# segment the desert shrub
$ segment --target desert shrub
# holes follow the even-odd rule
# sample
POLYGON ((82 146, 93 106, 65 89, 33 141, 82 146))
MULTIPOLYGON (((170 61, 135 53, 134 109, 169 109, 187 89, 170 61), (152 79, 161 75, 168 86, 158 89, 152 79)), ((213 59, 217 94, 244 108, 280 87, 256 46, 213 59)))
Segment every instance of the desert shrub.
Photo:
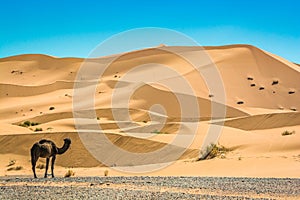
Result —
POLYGON ((64 176, 64 177, 68 177, 75 176, 75 172, 70 169, 69 169, 64 176))
POLYGON ((19 125, 19 126, 26 127, 39 125, 41 123, 35 122, 26 121, 20 124, 19 125))
POLYGON ((23 124, 26 126, 30 126, 31 125, 30 121, 25 121, 23 124))
POLYGON ((221 155, 222 155, 223 158, 225 154, 231 150, 223 146, 219 146, 215 144, 210 144, 212 145, 207 146, 206 150, 203 152, 201 152, 202 156, 199 160, 203 160, 212 159, 221 155))
POLYGON ((104 176, 108 176, 109 171, 107 170, 104 171, 104 176))
POLYGON ((35 126, 40 124, 41 123, 35 122, 31 122, 31 126, 35 126))
POLYGON ((21 166, 17 166, 16 165, 15 170, 20 170, 24 168, 21 166))
POLYGON ((19 125, 19 126, 24 127, 28 127, 28 126, 22 123, 20 124, 19 125))
POLYGON ((40 163, 41 164, 39 164, 35 167, 39 169, 44 169, 45 167, 45 165, 40 163))
POLYGON ((7 169, 7 171, 11 171, 14 170, 19 171, 17 170, 22 170, 24 168, 21 166, 17 166, 15 167, 11 167, 7 169))
POLYGON ((52 106, 48 109, 50 110, 54 110, 56 108, 52 106))
POLYGON ((6 166, 8 167, 14 165, 16 162, 16 160, 10 160, 8 165, 6 166))
POLYGON ((41 128, 37 128, 33 131, 38 132, 39 131, 43 131, 43 129, 41 128))
POLYGON ((163 132, 156 129, 150 133, 161 134, 168 134, 168 132, 163 132))
POLYGON ((281 133, 282 137, 283 136, 295 134, 295 131, 287 131, 287 130, 281 133))

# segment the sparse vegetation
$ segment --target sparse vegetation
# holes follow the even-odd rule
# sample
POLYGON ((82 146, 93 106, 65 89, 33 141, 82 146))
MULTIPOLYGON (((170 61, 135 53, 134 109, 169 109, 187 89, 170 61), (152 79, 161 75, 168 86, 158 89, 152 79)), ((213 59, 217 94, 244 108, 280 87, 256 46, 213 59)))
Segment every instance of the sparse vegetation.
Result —
POLYGON ((25 121, 23 124, 26 126, 30 126, 31 125, 30 121, 25 121))
POLYGON ((247 80, 253 80, 253 78, 251 77, 247 77, 247 80))
POLYGON ((264 90, 266 88, 263 87, 259 87, 259 90, 264 90))
POLYGON ((26 127, 35 126, 41 124, 37 122, 24 121, 26 122, 24 122, 20 124, 19 125, 19 126, 26 127))
POLYGON ((37 128, 33 131, 38 132, 39 131, 43 131, 43 129, 41 128, 37 128))
POLYGON ((37 165, 36 168, 40 169, 44 169, 45 167, 45 165, 41 163, 37 165))
POLYGON ((75 176, 75 172, 70 169, 69 169, 64 176, 64 177, 68 177, 75 176))
POLYGON ((108 176, 109 171, 107 170, 104 171, 104 176, 108 176))
POLYGON ((52 106, 48 109, 50 110, 54 110, 56 108, 52 106))
POLYGON ((156 129, 150 133, 161 134, 168 134, 168 132, 162 132, 156 129))
POLYGON ((9 167, 15 164, 16 162, 16 160, 10 160, 8 165, 6 166, 9 167))
POLYGON ((252 87, 256 86, 256 84, 252 83, 254 84, 249 85, 252 87))
POLYGON ((41 124, 36 122, 31 122, 31 126, 35 126, 41 124))
POLYGON ((17 170, 22 170, 24 168, 21 166, 17 166, 15 167, 11 167, 7 169, 7 171, 11 171, 14 170, 19 171, 17 170))
POLYGON ((284 136, 295 134, 295 131, 289 131, 285 130, 287 131, 282 132, 281 135, 284 136))
POLYGON ((213 159, 213 158, 221 156, 223 158, 225 158, 226 153, 230 151, 231 150, 225 147, 220 145, 221 146, 219 146, 215 144, 210 144, 212 145, 207 146, 206 150, 203 152, 201 152, 202 156, 202 157, 198 159, 200 160, 204 160, 213 159))
POLYGON ((242 101, 238 101, 237 104, 244 104, 244 102, 242 101))

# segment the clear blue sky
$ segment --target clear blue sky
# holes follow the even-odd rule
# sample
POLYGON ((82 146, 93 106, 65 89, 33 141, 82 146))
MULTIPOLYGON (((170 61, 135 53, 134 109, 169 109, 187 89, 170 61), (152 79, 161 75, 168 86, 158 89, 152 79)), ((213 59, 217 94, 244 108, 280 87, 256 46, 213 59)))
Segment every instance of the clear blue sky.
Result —
POLYGON ((40 1, 0 0, 0 57, 28 53, 40 53, 63 57, 86 57, 93 48, 108 37, 128 29, 146 27, 157 27, 173 29, 181 32, 193 38, 201 45, 250 44, 281 56, 291 61, 300 63, 300 1, 296 0, 222 0, 211 0, 179 1, 175 0, 123 1, 98 1, 86 0, 82 1, 70 0, 46 0, 40 1))

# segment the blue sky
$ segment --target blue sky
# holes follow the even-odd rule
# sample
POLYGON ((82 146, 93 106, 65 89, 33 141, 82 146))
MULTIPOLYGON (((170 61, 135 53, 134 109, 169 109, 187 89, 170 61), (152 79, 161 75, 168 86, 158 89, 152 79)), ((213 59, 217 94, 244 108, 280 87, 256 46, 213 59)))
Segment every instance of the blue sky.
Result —
POLYGON ((277 1, 261 0, 210 0, 180 1, 174 0, 128 1, 97 1, 87 0, 83 1, 69 0, 46 0, 40 1, 0 0, 0 20, 1 24, 0 35, 0 57, 28 53, 40 53, 63 57, 87 57, 90 51, 103 41, 113 35, 133 28, 154 27, 173 29, 183 33, 193 38, 201 45, 250 44, 281 56, 293 62, 300 63, 300 1, 294 0, 277 1))

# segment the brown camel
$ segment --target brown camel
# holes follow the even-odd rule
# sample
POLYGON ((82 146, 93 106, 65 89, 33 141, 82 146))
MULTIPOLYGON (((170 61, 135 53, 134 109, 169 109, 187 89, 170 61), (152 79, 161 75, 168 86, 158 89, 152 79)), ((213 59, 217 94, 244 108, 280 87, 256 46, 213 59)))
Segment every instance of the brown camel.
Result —
POLYGON ((66 152, 70 146, 71 142, 72 141, 68 138, 65 138, 63 147, 59 148, 57 147, 53 141, 49 140, 43 139, 33 145, 31 149, 31 155, 32 169, 34 174, 34 178, 37 178, 35 170, 36 163, 39 157, 46 158, 46 166, 44 178, 47 178, 47 174, 50 158, 51 157, 52 157, 51 164, 51 173, 53 178, 54 176, 54 172, 53 174, 54 169, 54 165, 56 157, 56 154, 62 154, 66 152))

